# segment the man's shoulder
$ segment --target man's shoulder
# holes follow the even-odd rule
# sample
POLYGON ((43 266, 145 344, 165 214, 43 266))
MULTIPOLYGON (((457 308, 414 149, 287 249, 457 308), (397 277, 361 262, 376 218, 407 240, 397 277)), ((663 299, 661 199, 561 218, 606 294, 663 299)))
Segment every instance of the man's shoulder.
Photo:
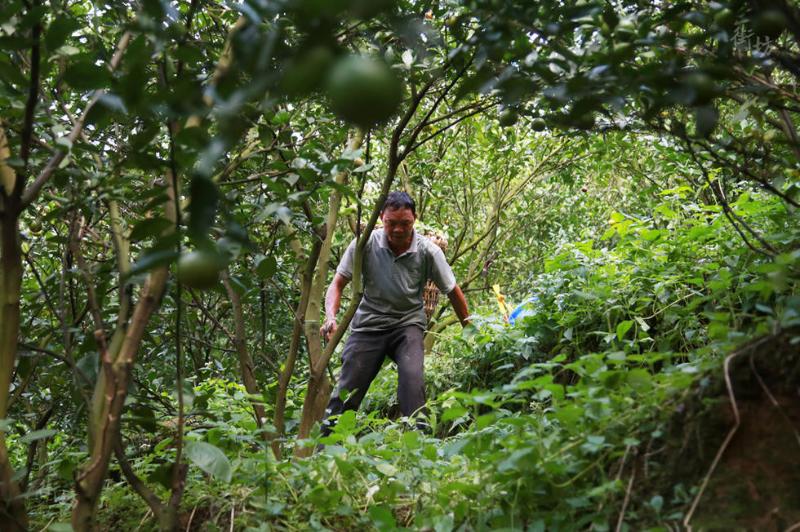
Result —
MULTIPOLYGON (((376 242, 380 242, 380 237, 381 237, 379 228, 375 228, 370 234, 365 245, 370 246, 376 242)), ((351 240, 349 245, 353 246, 357 244, 359 238, 354 236, 351 240)))

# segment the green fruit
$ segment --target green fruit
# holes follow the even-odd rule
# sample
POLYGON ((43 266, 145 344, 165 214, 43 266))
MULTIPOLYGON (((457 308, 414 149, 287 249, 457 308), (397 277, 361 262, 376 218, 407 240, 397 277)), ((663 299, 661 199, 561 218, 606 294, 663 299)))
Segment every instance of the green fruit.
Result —
POLYGON ((531 128, 535 131, 543 131, 546 127, 546 121, 542 118, 536 118, 532 120, 531 124, 531 128))
POLYGON ((624 42, 620 43, 615 43, 612 50, 612 56, 617 59, 623 59, 630 55, 634 49, 634 45, 629 42, 624 42))
POLYGON ((334 60, 334 55, 329 47, 318 45, 304 51, 297 56, 287 65, 280 82, 280 87, 285 94, 300 96, 307 95, 320 87, 334 60))
POLYGON ((32 219, 28 224, 28 226, 31 232, 35 234, 39 233, 42 229, 42 222, 37 219, 32 219))
POLYGON ((752 27, 755 33, 770 38, 777 38, 787 27, 788 21, 783 12, 775 9, 768 9, 755 16, 752 20, 752 27))
POLYGON ((704 72, 700 71, 693 71, 686 75, 685 80, 685 84, 691 88, 694 92, 694 97, 693 102, 697 104, 703 105, 707 103, 716 96, 718 92, 718 88, 713 78, 704 72))
POLYGON ((224 267, 224 263, 219 255, 211 251, 197 250, 182 254, 178 261, 178 278, 180 282, 188 287, 202 290, 212 288, 218 284, 220 270, 224 267))
POLYGON ((513 126, 517 122, 519 117, 517 112, 512 109, 505 109, 498 115, 498 121, 501 127, 508 127, 513 126))
POLYGON ((327 80, 326 87, 334 112, 344 120, 365 128, 384 122, 396 112, 402 99, 402 87, 400 82, 387 64, 382 61, 362 56, 347 56, 338 60, 333 66, 327 80))

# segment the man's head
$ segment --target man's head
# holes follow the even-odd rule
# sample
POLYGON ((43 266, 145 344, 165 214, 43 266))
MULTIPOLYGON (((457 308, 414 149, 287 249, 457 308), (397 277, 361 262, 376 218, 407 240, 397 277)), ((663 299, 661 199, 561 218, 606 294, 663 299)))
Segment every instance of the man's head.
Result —
POLYGON ((413 228, 416 217, 415 204, 413 200, 406 192, 400 191, 394 191, 389 194, 381 210, 381 219, 383 223, 385 235, 390 244, 394 246, 402 246, 408 243, 412 237, 413 233, 413 228))

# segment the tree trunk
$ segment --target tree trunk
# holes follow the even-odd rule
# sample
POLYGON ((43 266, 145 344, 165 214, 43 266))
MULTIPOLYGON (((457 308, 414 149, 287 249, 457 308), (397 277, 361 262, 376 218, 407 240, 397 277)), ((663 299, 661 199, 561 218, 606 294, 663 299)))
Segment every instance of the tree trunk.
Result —
MULTIPOLYGON (((288 388, 289 383, 293 374, 303 332, 303 319, 305 315, 315 267, 321 247, 321 242, 315 241, 310 254, 306 259, 306 265, 302 276, 301 297, 294 315, 292 336, 290 341, 289 352, 282 372, 279 377, 279 387, 276 400, 274 421, 278 438, 285 435, 285 411, 288 388)), ((280 442, 274 438, 272 444, 273 453, 278 460, 281 456, 280 442)))
MULTIPOLYGON (((248 394, 252 396, 261 396, 262 394, 257 382, 255 375, 254 362, 247 349, 244 312, 240 296, 233 287, 229 277, 229 273, 225 271, 222 279, 233 309, 234 329, 234 343, 238 356, 242 381, 248 394)), ((266 414, 263 402, 250 397, 251 402, 258 427, 262 428, 266 414)), ((262 437, 267 438, 267 435, 262 433, 262 437)))
MULTIPOLYGON (((322 412, 318 405, 321 400, 318 395, 324 394, 326 389, 330 394, 330 383, 325 374, 327 360, 322 363, 324 355, 320 330, 320 317, 322 309, 323 290, 327 280, 328 266, 333 238, 341 200, 341 194, 337 189, 333 189, 330 194, 325 236, 321 248, 305 314, 304 329, 309 355, 310 376, 298 434, 299 439, 307 438, 314 423, 321 418, 322 412)), ((364 139, 364 133, 358 129, 348 144, 348 150, 353 151, 359 149, 364 139)), ((340 172, 335 179, 337 185, 345 185, 349 172, 340 172)), ((308 452, 297 446, 295 454, 300 455, 308 452)))
MULTIPOLYGON (((121 418, 132 368, 149 319, 159 306, 164 292, 169 273, 169 266, 160 266, 151 272, 141 290, 140 299, 135 307, 130 324, 126 329, 124 325, 118 327, 113 336, 108 349, 101 356, 101 373, 98 377, 90 415, 90 452, 89 461, 80 471, 75 483, 76 500, 72 516, 72 526, 77 531, 91 530, 94 523, 94 513, 107 472, 110 459, 119 436, 121 418)), ((176 215, 174 180, 168 175, 166 180, 169 192, 165 205, 166 218, 174 222, 176 215)))
MULTIPOLYGON (((4 171, 4 181, 0 190, 1 207, 0 216, 0 419, 7 418, 10 396, 10 387, 16 360, 20 321, 20 305, 22 274, 22 256, 20 246, 18 225, 20 209, 18 187, 15 181, 6 181, 8 167, 3 163, 7 155, 0 153, 0 171, 4 171), (12 190, 5 188, 10 182, 12 190)), ((17 482, 12 480, 14 472, 9 460, 4 433, 0 431, 0 500, 0 519, 5 520, 9 530, 27 530, 28 521, 24 503, 20 497, 20 487, 17 482)), ((4 139, 4 133, 0 129, 0 134, 4 139)))
POLYGON ((424 352, 425 356, 429 356, 437 340, 439 335, 448 327, 458 322, 458 317, 454 314, 438 321, 425 332, 424 341, 424 352))

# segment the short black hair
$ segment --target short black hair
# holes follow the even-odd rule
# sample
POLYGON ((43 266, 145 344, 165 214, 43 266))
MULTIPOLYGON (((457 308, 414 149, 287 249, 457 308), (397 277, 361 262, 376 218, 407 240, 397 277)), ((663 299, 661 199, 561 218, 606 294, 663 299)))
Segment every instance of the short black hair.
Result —
POLYGON ((389 193, 382 207, 381 212, 385 211, 387 208, 392 209, 396 209, 407 208, 411 210, 413 215, 416 217, 415 203, 409 194, 403 191, 394 191, 389 193))

